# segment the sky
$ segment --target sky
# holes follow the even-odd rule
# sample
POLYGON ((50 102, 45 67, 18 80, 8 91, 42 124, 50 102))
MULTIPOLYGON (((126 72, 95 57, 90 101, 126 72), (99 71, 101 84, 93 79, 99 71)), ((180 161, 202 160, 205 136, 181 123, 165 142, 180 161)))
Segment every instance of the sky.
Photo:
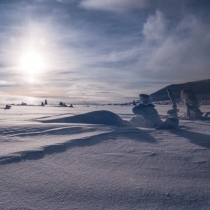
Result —
POLYGON ((209 73, 210 59, 210 0, 102 0, 0 0, 0 92, 1 102, 17 102, 23 100, 40 103, 46 98, 52 102, 63 101, 67 103, 93 103, 126 102, 137 100, 140 93, 150 94, 168 85, 205 79, 210 79, 209 73))

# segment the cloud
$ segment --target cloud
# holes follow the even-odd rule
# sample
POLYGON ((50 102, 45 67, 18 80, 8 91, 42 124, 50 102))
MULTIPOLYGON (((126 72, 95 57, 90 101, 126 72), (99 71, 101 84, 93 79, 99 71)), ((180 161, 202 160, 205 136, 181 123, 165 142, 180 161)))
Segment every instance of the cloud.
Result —
POLYGON ((157 10, 154 15, 150 15, 144 25, 141 33, 144 35, 144 39, 141 44, 140 48, 144 50, 144 52, 139 59, 138 65, 144 66, 145 72, 151 77, 155 77, 158 79, 165 79, 169 81, 178 82, 195 80, 208 78, 208 74, 210 62, 208 58, 210 55, 210 25, 197 16, 189 15, 184 16, 177 24, 172 27, 171 21, 166 19, 161 11, 157 10))
POLYGON ((132 101, 134 96, 138 96, 140 92, 151 93, 157 89, 169 84, 208 78, 210 62, 210 24, 197 13, 188 13, 185 9, 184 13, 169 10, 166 3, 156 9, 154 5, 150 6, 152 1, 124 0, 107 1, 91 0, 43 0, 31 5, 0 6, 0 17, 1 21, 0 28, 0 71, 1 79, 0 86, 8 86, 1 89, 9 94, 24 95, 30 95, 38 97, 51 97, 55 98, 64 97, 69 100, 104 101, 132 101), (48 67, 32 85, 25 81, 26 75, 21 70, 19 64, 20 56, 27 52, 31 45, 42 55, 48 67), (96 11, 97 10, 114 11, 108 14, 96 11), (124 13, 113 13, 135 10, 140 10, 124 13), (15 82, 13 86, 10 82, 15 82))
POLYGON ((143 28, 142 33, 145 37, 147 41, 152 41, 159 42, 164 40, 166 35, 167 30, 166 25, 167 22, 163 14, 158 10, 157 9, 155 15, 149 15, 149 16, 146 23, 144 24, 143 28))
POLYGON ((148 5, 146 0, 109 0, 105 0, 101 1, 97 0, 82 0, 80 4, 83 7, 87 9, 105 10, 110 11, 124 11, 134 9, 144 8, 148 5))
POLYGON ((13 86, 17 85, 13 82, 5 81, 0 80, 0 87, 4 87, 13 86))

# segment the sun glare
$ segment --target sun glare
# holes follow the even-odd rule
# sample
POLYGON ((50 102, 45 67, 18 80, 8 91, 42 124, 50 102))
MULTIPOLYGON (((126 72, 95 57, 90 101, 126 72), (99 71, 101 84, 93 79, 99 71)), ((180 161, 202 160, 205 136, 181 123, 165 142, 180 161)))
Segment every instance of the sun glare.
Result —
POLYGON ((29 52, 24 55, 23 55, 21 63, 21 67, 24 72, 29 74, 30 75, 34 75, 39 73, 43 71, 44 69, 44 62, 42 57, 39 53, 35 52, 29 52))

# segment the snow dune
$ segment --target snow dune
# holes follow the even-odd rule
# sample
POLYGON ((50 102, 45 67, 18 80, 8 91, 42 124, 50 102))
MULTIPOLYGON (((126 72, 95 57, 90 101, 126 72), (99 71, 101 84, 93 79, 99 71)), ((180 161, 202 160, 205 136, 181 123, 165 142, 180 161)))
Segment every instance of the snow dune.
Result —
POLYGON ((9 128, 3 126, 1 130, 4 135, 4 137, 0 140, 2 148, 0 152, 0 163, 7 163, 24 159, 40 158, 47 154, 50 154, 54 152, 64 151, 70 146, 77 140, 95 138, 100 138, 101 135, 113 133, 115 129, 104 126, 104 125, 109 125, 113 126, 116 125, 120 126, 129 124, 125 121, 116 114, 109 111, 103 110, 101 111, 95 111, 83 114, 77 114, 79 115, 65 117, 61 115, 56 116, 52 117, 41 117, 41 120, 38 121, 51 124, 46 125, 40 124, 22 124, 14 127, 10 126, 9 128), (85 124, 98 124, 98 126, 85 125, 79 126, 78 123, 85 124), (64 125, 52 125, 51 123, 61 123, 64 125), (77 125, 72 125, 72 123, 77 123, 77 125), (10 143, 10 147, 8 147, 8 143, 10 143), (103 126, 100 126, 101 123, 103 126), (67 124, 71 123, 71 125, 67 124))
MULTIPOLYGON (((98 124, 83 121, 70 123, 72 119, 82 119, 83 113, 94 112, 100 108, 92 107, 93 108, 76 107, 72 110, 48 107, 41 108, 37 107, 26 108, 18 107, 14 107, 7 111, 0 110, 0 188, 0 209, 5 210, 17 209, 32 210, 40 209, 47 210, 92 209, 90 210, 107 209, 120 210, 159 209, 164 210, 191 209, 195 210, 200 209, 208 210, 210 205, 210 152, 210 138, 209 121, 194 121, 180 120, 180 127, 176 130, 165 130, 145 129, 121 124, 96 122, 98 124)), ((109 107, 103 107, 103 109, 116 113, 115 118, 120 123, 132 116, 130 107, 109 107)), ((166 118, 167 107, 157 107, 162 119, 166 118)), ((204 107, 202 111, 208 111, 210 107, 204 107)))
POLYGON ((52 123, 79 123, 92 124, 96 124, 115 125, 124 125, 129 124, 124 121, 116 114, 112 112, 104 110, 99 110, 101 111, 95 111, 77 115, 76 116, 64 117, 57 118, 53 119, 46 119, 41 121, 41 122, 52 123))

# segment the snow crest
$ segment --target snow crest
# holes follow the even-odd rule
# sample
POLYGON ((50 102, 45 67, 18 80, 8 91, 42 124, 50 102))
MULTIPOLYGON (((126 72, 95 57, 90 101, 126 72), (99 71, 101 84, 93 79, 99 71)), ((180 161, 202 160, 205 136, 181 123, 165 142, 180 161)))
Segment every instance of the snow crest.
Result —
POLYGON ((75 116, 65 117, 60 118, 50 119, 41 120, 41 122, 50 123, 77 123, 92 124, 96 124, 115 125, 125 125, 126 123, 125 121, 116 114, 112 112, 104 110, 100 110, 102 111, 97 111, 89 112, 84 114, 80 114, 75 116))

